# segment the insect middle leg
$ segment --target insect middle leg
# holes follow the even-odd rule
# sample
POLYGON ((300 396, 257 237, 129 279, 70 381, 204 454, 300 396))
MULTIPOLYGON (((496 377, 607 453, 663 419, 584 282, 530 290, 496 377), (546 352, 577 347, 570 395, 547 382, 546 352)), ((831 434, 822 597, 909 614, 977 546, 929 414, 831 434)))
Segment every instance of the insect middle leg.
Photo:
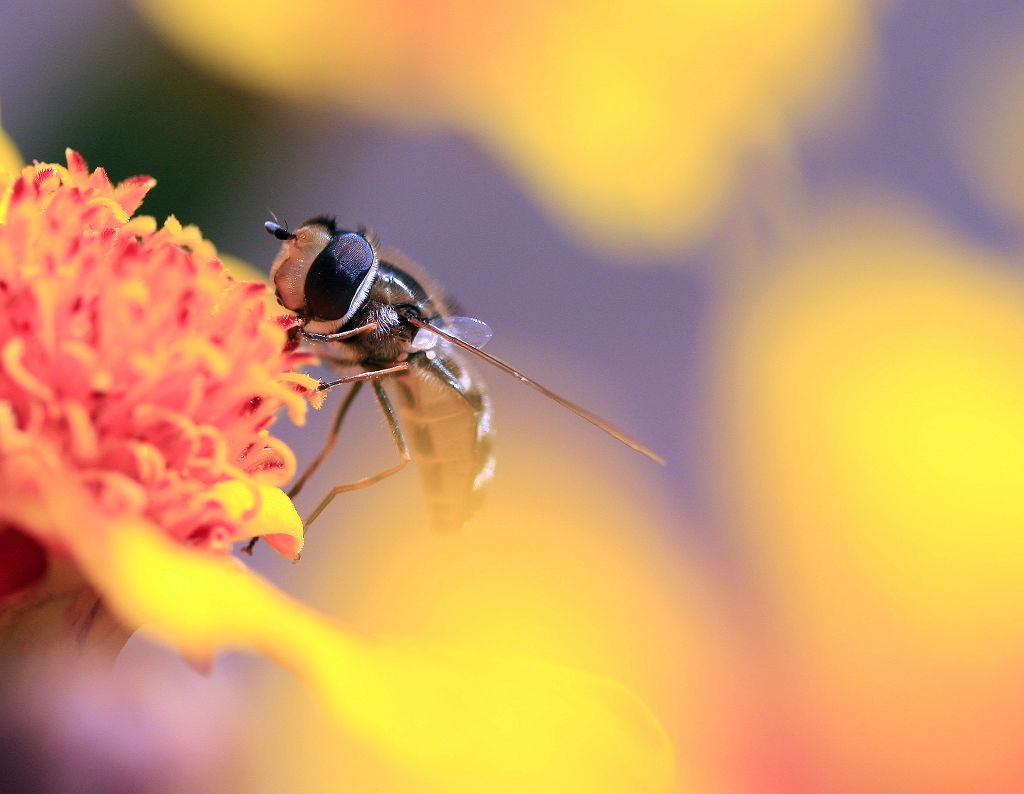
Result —
POLYGON ((325 334, 318 333, 301 330, 302 336, 309 340, 322 342, 341 341, 373 332, 377 330, 380 325, 376 322, 372 322, 346 331, 342 331, 325 334))
MULTIPOLYGON (((308 526, 330 502, 337 493, 362 487, 369 485, 401 470, 409 461, 409 455, 392 407, 379 383, 379 378, 408 369, 409 364, 404 362, 398 365, 381 370, 368 371, 349 376, 320 386, 317 391, 326 390, 342 384, 352 383, 352 388, 339 406, 331 430, 321 451, 305 470, 288 492, 288 497, 294 500, 306 483, 332 451, 338 439, 342 423, 364 382, 371 380, 403 459, 399 465, 382 473, 353 483, 353 487, 339 486, 342 490, 333 489, 317 508, 304 526, 308 526)), ((250 556, 259 539, 258 536, 251 539, 249 543, 241 550, 250 556)))
MULTIPOLYGON (((398 421, 396 412, 379 380, 374 379, 371 383, 390 430, 401 459, 398 464, 377 474, 362 478, 353 482, 333 487, 321 501, 303 524, 306 530, 339 494, 361 489, 381 481, 399 472, 410 462, 411 458, 405 439, 398 421)), ((340 427, 340 414, 335 424, 340 427)))
POLYGON ((288 492, 288 497, 293 500, 297 497, 306 483, 313 475, 326 458, 331 454, 339 436, 342 424, 350 408, 365 382, 361 380, 355 382, 339 406, 326 441, 320 452, 306 468, 288 492))

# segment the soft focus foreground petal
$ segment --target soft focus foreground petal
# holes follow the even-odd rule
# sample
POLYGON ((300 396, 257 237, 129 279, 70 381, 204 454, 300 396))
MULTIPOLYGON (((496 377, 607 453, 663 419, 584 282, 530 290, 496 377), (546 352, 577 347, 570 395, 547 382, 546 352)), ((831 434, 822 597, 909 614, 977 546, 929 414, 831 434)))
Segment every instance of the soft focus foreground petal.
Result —
POLYGON ((433 650, 406 643, 364 647, 356 660, 338 669, 344 657, 322 655, 321 685, 326 685, 335 708, 348 718, 356 732, 381 743, 397 761, 414 764, 418 774, 444 782, 446 790, 565 791, 669 791, 673 775, 672 749, 663 731, 645 705, 620 684, 565 667, 463 652, 433 650))
POLYGON ((310 609, 294 602, 251 573, 234 558, 208 555, 174 544, 143 523, 121 523, 110 527, 102 543, 82 543, 74 550, 81 564, 107 600, 108 606, 128 625, 143 626, 143 631, 198 661, 210 660, 219 647, 243 647, 261 651, 294 669, 303 667, 294 663, 290 646, 297 644, 308 650, 317 647, 318 635, 324 631, 310 609))
POLYGON ((822 791, 843 792, 890 791, 1018 792, 1024 769, 1024 684, 1019 673, 1024 661, 1024 384, 1024 285, 1012 263, 972 247, 893 203, 876 199, 873 209, 819 217, 818 232, 736 290, 720 317, 718 389, 713 396, 724 463, 722 497, 774 599, 789 670, 791 711, 810 714, 803 750, 819 764, 822 791))
MULTIPOLYGON (((429 637, 478 657, 497 654, 545 660, 610 677, 637 693, 652 708, 677 747, 679 790, 699 792, 739 790, 749 777, 760 729, 758 694, 748 691, 739 671, 750 648, 737 649, 723 592, 673 544, 689 529, 647 479, 655 469, 642 461, 634 468, 623 466, 616 447, 580 428, 558 429, 537 421, 535 406, 511 407, 502 415, 503 425, 516 430, 501 436, 500 471, 480 516, 457 535, 438 535, 422 528, 422 501, 413 479, 400 477, 376 491, 349 495, 344 508, 325 513, 302 567, 309 600, 332 605, 354 625, 404 636, 429 637), (351 515, 369 516, 356 526, 351 515)), ((422 790, 382 764, 371 764, 359 751, 326 741, 310 743, 303 732, 301 746, 310 763, 309 786, 315 789, 316 769, 333 768, 353 781, 354 790, 422 790)), ((621 755, 600 757, 559 769, 559 757, 583 759, 584 751, 558 741, 545 791, 636 791, 606 771, 610 763, 626 768, 621 755)), ((301 726, 307 718, 283 695, 282 720, 301 726)), ((490 790, 449 778, 434 791, 490 790)), ((495 764, 495 773, 515 781, 514 754, 495 764)), ((579 710, 579 719, 591 720, 594 705, 579 710)), ((524 699, 524 715, 538 708, 533 699, 524 699)), ((555 734, 557 714, 545 718, 555 734)), ((573 730, 587 737, 589 729, 582 725, 573 730)))
POLYGON ((108 598, 108 606, 128 624, 142 624, 145 633, 182 650, 196 662, 209 661, 218 647, 252 648, 281 663, 312 687, 349 729, 417 768, 493 781, 497 769, 514 772, 528 790, 538 790, 550 774, 560 774, 561 790, 574 779, 615 782, 609 790, 663 790, 671 776, 671 753, 662 730, 643 704, 618 684, 564 668, 360 640, 279 592, 229 559, 220 560, 179 547, 143 525, 124 524, 110 528, 107 542, 79 550, 87 568, 108 598))
POLYGON ((638 245, 667 246, 691 241, 716 219, 738 188, 744 159, 768 155, 784 162, 793 121, 817 111, 871 51, 869 21, 874 4, 855 0, 792 0, 782 3, 710 0, 691 2, 592 0, 553 4, 532 0, 518 4, 441 2, 424 4, 411 0, 380 2, 313 0, 262 3, 136 0, 156 26, 190 55, 256 90, 272 92, 319 104, 329 100, 399 122, 440 124, 465 129, 512 166, 545 204, 590 241, 610 243, 631 252, 638 245), (313 30, 328 30, 330 43, 322 46, 313 30))

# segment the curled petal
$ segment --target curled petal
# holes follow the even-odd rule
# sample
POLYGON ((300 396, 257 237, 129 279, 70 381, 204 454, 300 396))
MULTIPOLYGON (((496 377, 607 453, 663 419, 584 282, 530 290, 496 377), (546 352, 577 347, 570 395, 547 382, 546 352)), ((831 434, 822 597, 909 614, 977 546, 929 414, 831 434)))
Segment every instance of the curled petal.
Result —
POLYGON ((218 502, 246 533, 244 537, 230 538, 234 541, 262 535, 267 543, 282 555, 290 559, 296 559, 300 554, 303 543, 303 527, 302 522, 292 502, 279 488, 256 484, 249 485, 241 480, 230 480, 216 485, 207 492, 205 497, 218 502))

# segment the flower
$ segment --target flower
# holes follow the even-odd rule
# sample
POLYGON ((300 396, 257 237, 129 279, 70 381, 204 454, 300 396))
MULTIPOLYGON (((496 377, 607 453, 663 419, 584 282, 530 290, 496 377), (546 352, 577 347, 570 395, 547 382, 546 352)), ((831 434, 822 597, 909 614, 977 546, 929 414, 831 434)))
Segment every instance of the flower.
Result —
POLYGON ((257 10, 247 4, 138 0, 137 4, 158 29, 187 54, 258 91, 268 91, 318 105, 332 101, 374 117, 412 125, 435 124, 466 131, 521 177, 537 198, 589 243, 610 244, 632 255, 638 246, 661 248, 695 242, 713 226, 742 187, 744 163, 763 155, 782 172, 790 164, 793 129, 816 115, 869 52, 871 5, 855 0, 793 0, 783 3, 724 2, 717 0, 665 3, 660 0, 551 3, 362 2, 263 2, 257 10), (334 44, 325 47, 311 41, 310 19, 331 29, 334 44))
POLYGON ((31 534, 54 551, 73 550, 90 528, 61 522, 58 504, 75 503, 98 517, 97 525, 130 518, 143 520, 176 542, 217 554, 227 554, 232 543, 260 533, 283 554, 295 557, 301 545, 301 523, 279 487, 294 475, 294 456, 267 429, 279 407, 288 406, 294 420, 302 421, 306 405, 303 393, 316 382, 292 369, 303 357, 286 349, 286 329, 265 316, 262 284, 235 282, 222 268, 212 247, 194 227, 184 228, 172 217, 159 229, 151 217, 130 217, 154 182, 144 176, 112 186, 102 168, 90 173, 80 155, 69 151, 67 168, 43 163, 28 167, 6 187, 0 239, 0 521, 31 534))
POLYGON ((280 488, 294 473, 294 456, 267 431, 280 407, 301 423, 314 380, 293 370, 306 359, 290 347, 285 325, 267 313, 266 286, 230 279, 198 230, 169 219, 161 226, 146 216, 131 217, 154 181, 140 176, 113 186, 101 168, 90 172, 79 155, 69 150, 66 166, 39 163, 0 176, 0 606, 0 652, 7 660, 29 658, 21 673, 46 672, 90 651, 114 652, 136 628, 205 666, 219 649, 238 647, 256 650, 277 661, 309 685, 339 725, 391 753, 391 757, 452 777, 467 765, 484 781, 511 758, 537 791, 557 762, 563 776, 575 768, 551 757, 551 747, 572 744, 578 768, 620 790, 668 785, 673 757, 663 732, 647 708, 619 684, 563 667, 367 640, 277 590, 229 555, 233 542, 259 535, 288 558, 301 549, 302 523, 280 488))
MULTIPOLYGON (((130 217, 155 181, 140 176, 113 186, 101 168, 91 172, 77 152, 68 151, 67 166, 39 163, 0 177, 0 463, 0 545, 5 551, 2 595, 12 597, 66 562, 115 607, 118 601, 105 592, 107 569, 91 563, 125 522, 177 544, 226 561, 233 543, 260 534, 283 555, 296 557, 301 547, 303 526, 281 487, 295 472, 292 452, 267 432, 279 407, 287 405, 294 421, 302 422, 313 380, 292 370, 306 357, 288 349, 285 327, 265 314, 265 285, 234 281, 221 266, 211 243, 170 217, 160 229, 151 217, 130 217)), ((52 584, 40 584, 5 614, 10 622, 53 600, 52 584)), ((96 620, 80 598, 68 606, 70 620, 96 620)), ((139 625, 126 615, 120 616, 126 628, 139 625)))

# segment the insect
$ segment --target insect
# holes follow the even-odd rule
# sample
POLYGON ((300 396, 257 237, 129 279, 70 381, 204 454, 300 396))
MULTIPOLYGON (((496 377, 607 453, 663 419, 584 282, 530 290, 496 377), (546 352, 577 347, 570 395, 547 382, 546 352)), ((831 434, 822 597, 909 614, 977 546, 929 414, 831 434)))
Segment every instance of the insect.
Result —
POLYGON ((494 471, 492 405, 481 382, 464 363, 466 353, 510 374, 652 460, 663 462, 657 454, 588 411, 562 397, 480 349, 492 335, 486 323, 459 315, 440 289, 398 253, 382 250, 374 237, 363 228, 353 231, 338 228, 333 218, 322 216, 309 220, 293 232, 275 221, 267 221, 264 228, 282 243, 270 272, 279 303, 299 316, 298 334, 317 346, 321 360, 352 373, 318 386, 321 391, 350 383, 349 391, 340 403, 323 449, 297 480, 288 495, 294 498, 332 451, 345 418, 360 390, 368 383, 382 411, 399 454, 399 462, 387 470, 331 489, 304 522, 308 528, 338 494, 366 487, 396 473, 412 461, 418 470, 433 529, 457 530, 474 511, 494 471))

